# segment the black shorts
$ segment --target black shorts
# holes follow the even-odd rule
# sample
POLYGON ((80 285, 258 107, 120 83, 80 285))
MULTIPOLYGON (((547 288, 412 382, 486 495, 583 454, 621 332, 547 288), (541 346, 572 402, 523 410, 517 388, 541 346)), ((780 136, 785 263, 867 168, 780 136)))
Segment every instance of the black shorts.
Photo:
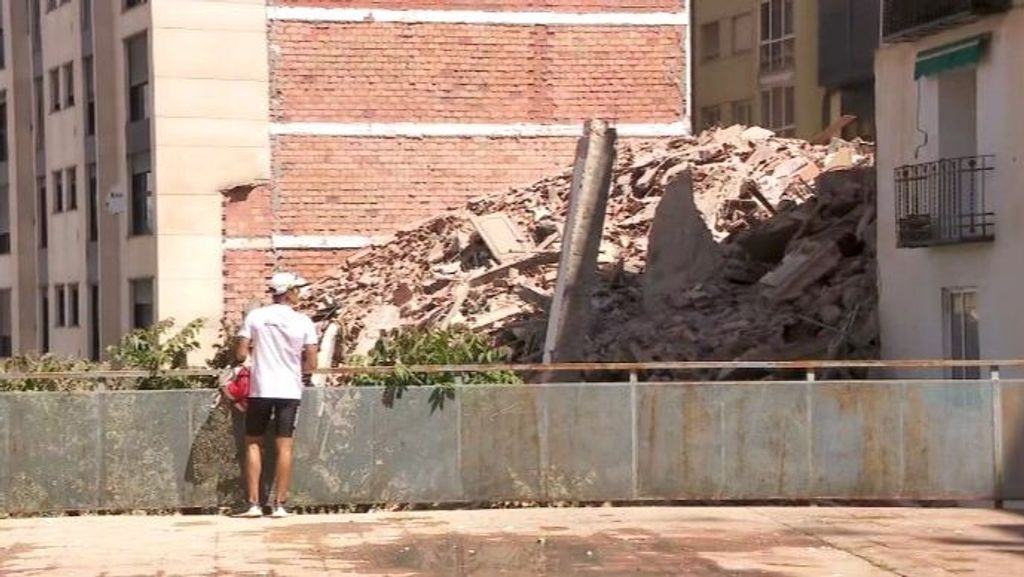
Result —
POLYGON ((248 398, 248 405, 245 415, 245 435, 252 437, 261 437, 266 434, 272 415, 275 423, 275 433, 277 437, 292 437, 297 423, 300 401, 293 399, 267 398, 248 398))

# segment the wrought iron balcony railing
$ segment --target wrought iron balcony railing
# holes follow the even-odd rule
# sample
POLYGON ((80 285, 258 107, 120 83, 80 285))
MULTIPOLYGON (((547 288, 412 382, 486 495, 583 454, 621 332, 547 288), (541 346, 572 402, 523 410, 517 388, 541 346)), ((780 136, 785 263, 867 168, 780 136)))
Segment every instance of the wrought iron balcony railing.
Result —
POLYGON ((883 0, 883 37, 890 42, 916 38, 946 27, 959 24, 984 15, 1010 10, 1013 0, 883 0))
POLYGON ((903 166, 896 169, 895 174, 897 212, 898 248, 908 248, 974 242, 992 241, 995 237, 995 213, 991 211, 987 196, 988 180, 994 169, 994 155, 940 160, 936 162, 903 166))

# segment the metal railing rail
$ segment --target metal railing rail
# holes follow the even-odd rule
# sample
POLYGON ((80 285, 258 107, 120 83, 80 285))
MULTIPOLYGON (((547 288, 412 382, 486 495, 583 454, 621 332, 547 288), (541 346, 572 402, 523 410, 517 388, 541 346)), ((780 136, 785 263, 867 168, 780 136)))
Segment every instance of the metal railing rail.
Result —
MULTIPOLYGON (((331 376, 386 375, 398 372, 426 374, 506 372, 528 373, 543 372, 628 372, 632 373, 651 372, 737 369, 806 371, 809 376, 818 371, 832 369, 879 369, 930 370, 960 368, 977 368, 994 370, 1016 368, 1024 368, 1024 359, 1012 360, 927 360, 785 361, 707 361, 583 363, 454 365, 349 366, 318 369, 313 374, 331 376)), ((217 377, 224 374, 223 370, 192 368, 161 371, 123 370, 68 371, 52 372, 0 372, 0 381, 35 379, 130 379, 160 377, 217 377)), ((894 379, 871 379, 889 381, 894 379)))

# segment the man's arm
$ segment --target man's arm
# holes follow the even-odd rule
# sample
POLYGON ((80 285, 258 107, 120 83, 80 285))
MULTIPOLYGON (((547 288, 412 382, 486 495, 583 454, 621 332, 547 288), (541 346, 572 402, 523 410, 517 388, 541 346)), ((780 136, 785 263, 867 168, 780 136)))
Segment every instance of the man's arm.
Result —
POLYGON ((311 380, 312 374, 318 367, 318 345, 307 345, 303 347, 302 358, 302 371, 303 383, 307 386, 311 386, 312 382, 311 380))
POLYGON ((251 339, 240 335, 237 339, 235 351, 235 357, 238 364, 244 364, 248 358, 251 351, 251 339))

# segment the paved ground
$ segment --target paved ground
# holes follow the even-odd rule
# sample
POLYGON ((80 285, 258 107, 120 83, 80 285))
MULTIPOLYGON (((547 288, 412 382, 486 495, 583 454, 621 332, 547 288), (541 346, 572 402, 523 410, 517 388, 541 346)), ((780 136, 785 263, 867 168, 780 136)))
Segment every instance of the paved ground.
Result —
POLYGON ((298 516, 282 520, 191 516, 145 517, 93 517, 0 520, 0 576, 70 575, 115 577, 139 575, 250 575, 533 576, 813 576, 917 577, 958 575, 1015 576, 1024 571, 1024 515, 988 510, 771 508, 607 508, 599 509, 545 509, 353 515, 298 516))

